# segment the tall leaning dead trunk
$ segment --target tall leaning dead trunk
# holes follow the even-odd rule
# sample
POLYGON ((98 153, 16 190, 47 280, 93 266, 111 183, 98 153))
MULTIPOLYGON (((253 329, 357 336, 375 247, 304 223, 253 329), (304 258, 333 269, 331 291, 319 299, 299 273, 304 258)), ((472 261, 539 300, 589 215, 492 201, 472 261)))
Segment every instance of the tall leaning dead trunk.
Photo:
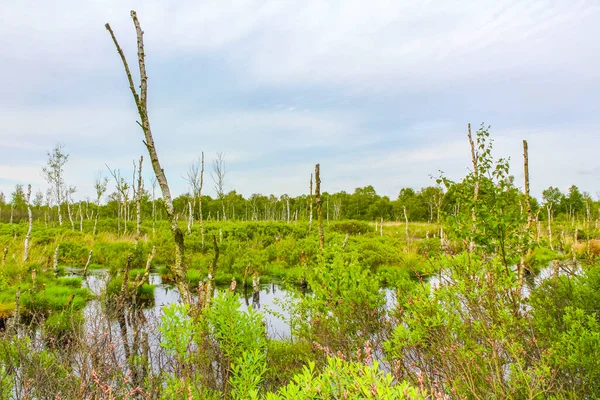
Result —
POLYGON ((309 219, 307 232, 307 236, 309 236, 311 231, 313 215, 313 206, 312 196, 313 184, 313 176, 311 173, 310 184, 309 186, 310 190, 308 199, 309 209, 309 219))
POLYGON ((323 222, 322 205, 320 189, 321 180, 320 179, 320 165, 316 163, 315 170, 315 199, 317 211, 318 221, 318 229, 320 249, 324 249, 324 235, 323 222))
POLYGON ((533 219, 532 215, 530 194, 529 181, 528 149, 528 145, 526 140, 523 140, 524 173, 525 185, 525 204, 527 211, 527 222, 524 233, 525 245, 523 246, 519 268, 518 273, 518 289, 520 294, 523 281, 526 255, 527 255, 529 247, 530 233, 533 219))
POLYGON ((123 64, 130 89, 137 107, 141 122, 138 122, 143 131, 145 138, 144 143, 148 151, 153 169, 154 171, 162 193, 165 210, 170 221, 170 226, 175 242, 175 262, 171 269, 175 278, 176 284, 184 302, 191 304, 191 294, 186 281, 186 269, 184 263, 184 236, 178 224, 177 216, 174 210, 170 190, 165 173, 160 164, 153 138, 147 108, 147 77, 145 63, 145 57, 143 39, 143 33, 136 14, 132 9, 131 14, 136 31, 137 39, 137 45, 138 63, 140 75, 140 93, 137 92, 126 58, 109 24, 104 25, 112 39, 123 64))
MULTIPOLYGON (((475 206, 478 199, 480 182, 479 181, 479 172, 477 158, 477 153, 474 141, 473 141, 471 133, 471 126, 469 122, 468 127, 468 138, 471 150, 472 162, 473 166, 474 182, 474 189, 473 202, 475 206)), ((470 252, 473 252, 475 248, 474 238, 473 236, 475 232, 476 228, 476 222, 477 218, 474 205, 472 209, 472 218, 473 222, 472 229, 472 237, 470 238, 469 249, 470 252)))
POLYGON ((28 185, 27 200, 28 222, 28 230, 25 239, 24 246, 24 250, 23 261, 27 261, 29 253, 29 247, 32 229, 32 224, 33 222, 31 206, 30 200, 31 196, 31 184, 28 185))

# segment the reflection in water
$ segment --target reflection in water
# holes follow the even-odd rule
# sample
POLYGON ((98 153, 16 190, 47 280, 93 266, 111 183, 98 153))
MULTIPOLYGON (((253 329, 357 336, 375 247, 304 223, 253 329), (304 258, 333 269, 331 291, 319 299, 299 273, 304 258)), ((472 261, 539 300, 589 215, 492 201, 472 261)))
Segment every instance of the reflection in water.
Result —
MULTIPOLYGON (((247 311, 250 306, 255 310, 261 310, 269 337, 274 338, 288 338, 290 334, 290 328, 287 321, 289 314, 281 305, 291 301, 291 294, 286 290, 275 284, 264 285, 256 284, 251 288, 240 285, 237 289, 239 296, 241 310, 247 311)), ((159 320, 162 315, 162 308, 171 304, 180 302, 181 298, 177 288, 173 285, 164 284, 159 274, 151 273, 149 277, 150 284, 155 285, 155 301, 153 306, 143 311, 145 318, 159 320)), ((90 272, 84 281, 84 286, 89 288, 92 293, 99 296, 105 288, 108 280, 108 270, 96 270, 90 272)), ((89 302, 84 311, 85 317, 91 317, 101 312, 99 300, 94 300, 89 302)), ((115 325, 115 333, 121 335, 119 324, 115 325)), ((215 294, 222 290, 227 288, 215 288, 215 294)))

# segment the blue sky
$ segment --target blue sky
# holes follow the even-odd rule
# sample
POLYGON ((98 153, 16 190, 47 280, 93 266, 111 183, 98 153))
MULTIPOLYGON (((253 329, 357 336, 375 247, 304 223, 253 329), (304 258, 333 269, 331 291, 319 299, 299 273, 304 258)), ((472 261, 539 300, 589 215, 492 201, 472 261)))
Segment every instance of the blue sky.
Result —
MULTIPOLYGON (((600 1, 417 1, 326 1, 319 0, 257 1, 128 1, 116 0, 40 2, 24 0, 0 3, 0 190, 10 194, 16 183, 30 184, 45 191, 46 184, 40 174, 48 151, 60 140, 71 155, 66 170, 67 181, 78 188, 76 198, 93 197, 93 179, 99 169, 108 175, 105 163, 130 177, 133 160, 146 153, 136 121, 136 112, 121 64, 104 24, 109 21, 134 68, 135 64, 135 34, 128 10, 136 9, 145 33, 149 87, 150 117, 159 154, 175 195, 188 190, 182 175, 203 150, 206 154, 208 172, 215 152, 225 152, 228 171, 226 189, 244 193, 300 194, 306 191, 314 163, 321 162, 323 190, 336 191, 372 184, 378 192, 395 198, 401 187, 419 188, 433 183, 429 177, 441 170, 456 180, 466 173, 470 160, 465 125, 491 124, 497 156, 512 157, 512 171, 519 183, 522 179, 522 138, 529 141, 532 192, 536 195, 551 184, 565 190, 574 183, 595 197, 600 193, 600 1)), ((145 163, 147 183, 149 187, 150 165, 145 163)), ((206 193, 214 194, 209 177, 206 193)))

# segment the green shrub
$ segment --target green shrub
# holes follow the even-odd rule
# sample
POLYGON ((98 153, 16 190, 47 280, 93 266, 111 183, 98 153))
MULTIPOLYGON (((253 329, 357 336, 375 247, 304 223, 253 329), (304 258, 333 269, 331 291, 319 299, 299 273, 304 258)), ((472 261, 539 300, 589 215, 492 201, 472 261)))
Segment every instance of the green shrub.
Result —
POLYGON ((293 378, 293 382, 282 388, 276 393, 267 393, 266 400, 282 400, 335 399, 383 399, 398 400, 402 399, 413 400, 426 399, 426 394, 404 382, 396 383, 392 375, 383 371, 376 361, 371 365, 365 365, 361 363, 345 361, 339 358, 328 358, 326 367, 321 371, 316 370, 314 363, 310 362, 304 369, 302 373, 293 378))

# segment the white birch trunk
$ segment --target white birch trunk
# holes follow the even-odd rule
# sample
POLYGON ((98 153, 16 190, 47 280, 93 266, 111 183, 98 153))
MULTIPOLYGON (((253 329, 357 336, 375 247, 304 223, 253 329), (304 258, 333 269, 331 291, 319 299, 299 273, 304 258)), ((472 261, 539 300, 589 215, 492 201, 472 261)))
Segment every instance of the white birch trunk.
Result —
POLYGON ((28 187, 27 199, 28 221, 28 230, 25 238, 24 247, 24 251, 23 260, 24 262, 28 260, 30 243, 32 228, 33 221, 30 201, 31 193, 31 184, 29 184, 28 187))

